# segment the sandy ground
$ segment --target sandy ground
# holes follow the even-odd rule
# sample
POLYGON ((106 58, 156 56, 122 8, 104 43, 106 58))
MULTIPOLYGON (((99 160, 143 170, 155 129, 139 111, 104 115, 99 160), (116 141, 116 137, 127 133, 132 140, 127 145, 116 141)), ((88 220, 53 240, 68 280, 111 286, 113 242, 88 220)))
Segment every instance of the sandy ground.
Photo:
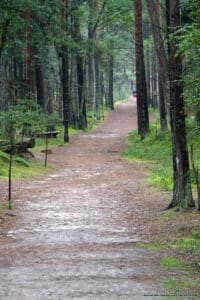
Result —
POLYGON ((128 132, 136 127, 136 105, 132 98, 118 106, 115 111, 110 113, 105 122, 96 132, 81 134, 73 137, 69 145, 53 149, 53 154, 49 156, 50 162, 54 167, 53 171, 44 178, 27 182, 23 188, 17 193, 15 201, 15 216, 8 221, 1 225, 0 238, 0 300, 44 300, 48 299, 59 300, 72 299, 139 300, 164 299, 163 296, 151 296, 164 293, 159 281, 169 275, 160 268, 159 256, 156 252, 138 248, 136 244, 151 235, 151 229, 148 225, 150 221, 158 216, 169 200, 162 194, 153 190, 146 182, 146 173, 141 164, 136 162, 129 162, 122 158, 121 153, 126 146, 125 141, 128 132))

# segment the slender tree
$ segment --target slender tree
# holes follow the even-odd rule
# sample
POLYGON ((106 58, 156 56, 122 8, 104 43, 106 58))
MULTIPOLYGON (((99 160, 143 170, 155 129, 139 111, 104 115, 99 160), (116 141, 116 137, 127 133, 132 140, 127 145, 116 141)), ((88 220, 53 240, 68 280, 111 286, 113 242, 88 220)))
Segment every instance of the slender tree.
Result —
POLYGON ((144 59, 143 40, 142 25, 142 1, 140 0, 135 0, 134 4, 135 20, 135 45, 136 67, 136 75, 137 97, 137 103, 138 125, 138 132, 141 138, 141 140, 144 139, 149 130, 149 125, 148 106, 146 82, 145 70, 144 59))
POLYGON ((168 100, 168 74, 167 63, 168 65, 167 59, 166 52, 164 47, 162 34, 161 30, 161 26, 159 18, 159 7, 158 9, 159 4, 158 1, 152 0, 146 0, 147 6, 148 11, 151 23, 152 30, 157 59, 158 59, 158 66, 159 88, 159 95, 160 119, 161 129, 166 130, 167 128, 167 118, 166 107, 168 100))
POLYGON ((169 12, 169 25, 171 37, 169 43, 169 55, 170 53, 169 62, 170 88, 170 102, 171 112, 172 134, 173 151, 174 171, 174 193, 177 193, 173 197, 170 207, 179 205, 178 206, 182 208, 186 208, 193 207, 194 203, 191 190, 189 162, 186 137, 185 116, 185 108, 183 95, 182 72, 182 61, 181 57, 177 53, 177 38, 175 32, 179 28, 180 24, 180 0, 169 0, 168 4, 169 12))
MULTIPOLYGON (((174 141, 172 138, 172 153, 173 173, 173 192, 171 201, 168 206, 167 209, 169 209, 178 206, 179 203, 178 198, 178 193, 177 174, 176 155, 174 141)), ((166 22, 167 28, 166 26, 167 32, 167 45, 168 55, 170 58, 170 37, 169 39, 170 33, 170 5, 169 0, 165 0, 166 12, 166 22)), ((172 98, 171 91, 171 82, 169 79, 170 87, 169 91, 170 103, 169 107, 170 121, 171 131, 173 132, 172 112, 172 105, 171 96, 172 98)), ((170 79, 169 65, 168 63, 168 71, 169 77, 170 79)))
POLYGON ((39 59, 38 58, 35 64, 35 79, 37 94, 37 101, 40 106, 44 109, 45 108, 45 104, 44 87, 44 81, 43 74, 42 65, 39 59))
POLYGON ((95 44, 94 56, 94 60, 95 78, 95 102, 96 116, 97 120, 100 120, 101 116, 100 110, 101 108, 101 92, 100 73, 100 51, 98 47, 99 39, 99 29, 98 24, 99 6, 99 0, 95 0, 95 16, 97 20, 97 21, 95 24, 93 29, 94 33, 94 37, 96 45, 95 44))
POLYGON ((30 34, 31 34, 30 29, 31 14, 30 7, 28 7, 26 8, 25 17, 26 26, 25 31, 26 47, 25 54, 25 96, 28 100, 29 99, 31 95, 30 96, 31 86, 30 88, 31 80, 31 55, 30 34))
POLYGON ((82 48, 81 47, 82 39, 80 27, 80 18, 78 9, 80 4, 79 2, 75 3, 74 1, 73 6, 72 6, 75 12, 73 18, 73 37, 78 49, 76 55, 75 59, 76 63, 76 68, 77 76, 76 74, 77 82, 78 94, 77 109, 76 113, 77 125, 79 129, 83 129, 84 130, 87 126, 87 121, 86 106, 85 102, 86 100, 84 96, 85 92, 85 89, 84 91, 86 77, 84 75, 83 54, 82 48))
MULTIPOLYGON (((66 44, 66 40, 65 43, 62 47, 62 82, 63 102, 63 115, 64 135, 64 142, 69 142, 69 75, 68 77, 69 67, 68 47, 66 44)), ((63 27, 63 31, 65 34, 65 38, 67 38, 67 33, 68 7, 68 0, 63 0, 62 15, 63 27)))
POLYGON ((108 95, 108 103, 111 110, 114 110, 114 106, 113 91, 113 79, 114 73, 113 75, 114 71, 114 53, 113 55, 114 47, 114 43, 112 40, 110 43, 110 50, 111 52, 109 56, 109 78, 108 95))
POLYGON ((0 59, 1 57, 5 43, 6 43, 6 39, 8 31, 8 28, 11 21, 11 18, 7 18, 9 19, 4 20, 4 22, 1 22, 0 40, 0 59))

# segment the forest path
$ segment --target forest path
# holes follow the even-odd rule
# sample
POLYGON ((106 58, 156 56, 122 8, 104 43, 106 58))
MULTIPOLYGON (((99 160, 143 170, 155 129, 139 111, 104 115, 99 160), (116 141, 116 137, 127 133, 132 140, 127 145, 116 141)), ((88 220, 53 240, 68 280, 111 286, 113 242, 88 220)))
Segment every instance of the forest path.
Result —
POLYGON ((9 225, 2 227, 0 237, 0 299, 7 300, 43 300, 50 299, 57 300, 74 299, 137 300, 144 299, 148 300, 156 298, 146 294, 158 293, 160 278, 165 274, 160 270, 157 253, 137 247, 135 243, 145 239, 145 235, 148 230, 148 220, 160 212, 156 202, 160 195, 150 189, 145 182, 145 173, 140 163, 129 163, 121 157, 121 153, 125 146, 125 139, 128 132, 136 127, 136 105, 131 97, 127 102, 120 104, 115 111, 110 113, 105 122, 96 132, 82 134, 73 137, 69 145, 55 148, 52 155, 48 157, 54 165, 54 171, 42 179, 28 182, 15 201, 17 215, 9 225))

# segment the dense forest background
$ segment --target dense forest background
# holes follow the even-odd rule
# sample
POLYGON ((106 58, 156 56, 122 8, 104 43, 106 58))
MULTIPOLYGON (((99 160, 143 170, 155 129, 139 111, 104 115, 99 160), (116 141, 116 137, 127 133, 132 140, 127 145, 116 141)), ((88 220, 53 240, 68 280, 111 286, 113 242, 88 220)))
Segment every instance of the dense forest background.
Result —
MULTIPOLYGON (((191 190, 189 160, 186 135, 186 115, 190 121, 190 134, 194 136, 199 135, 200 121, 200 11, 198 0, 184 0, 180 1, 164 0, 157 1, 125 0, 79 0, 75 1, 65 0, 60 1, 42 0, 22 0, 18 1, 2 0, 0 6, 0 116, 1 125, 0 130, 1 139, 10 138, 10 143, 44 129, 53 133, 61 124, 64 129, 64 141, 69 142, 69 126, 84 130, 98 120, 104 118, 104 108, 114 109, 115 100, 127 99, 130 95, 133 87, 137 86, 138 131, 141 141, 145 139, 150 130, 148 112, 149 107, 159 110, 159 130, 165 131, 171 128, 172 138, 173 186, 173 196, 169 207, 178 206, 186 208, 194 206, 191 190)), ((194 166, 194 170, 197 186, 199 182, 198 170, 194 166)))
POLYGON ((54 1, 1 1, 1 46, 0 50, 1 60, 1 100, 0 104, 1 110, 6 110, 9 106, 28 99, 32 100, 36 103, 51 117, 50 128, 55 126, 57 118, 62 118, 64 112, 70 125, 83 129, 87 126, 87 117, 102 118, 103 102, 106 102, 106 106, 113 108, 113 99, 126 99, 131 92, 131 81, 133 77, 134 65, 133 54, 133 10, 131 1, 58 1, 54 4, 54 1), (86 109, 89 114, 86 116, 86 109))

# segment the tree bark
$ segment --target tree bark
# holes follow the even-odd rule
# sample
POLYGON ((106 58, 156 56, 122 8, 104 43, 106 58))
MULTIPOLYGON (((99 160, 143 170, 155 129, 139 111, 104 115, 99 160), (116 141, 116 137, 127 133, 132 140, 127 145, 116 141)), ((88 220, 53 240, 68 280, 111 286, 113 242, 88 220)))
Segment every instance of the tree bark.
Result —
MULTIPOLYGON (((177 174, 176 155, 175 150, 174 139, 172 139, 172 151, 173 171, 173 192, 171 201, 168 206, 167 209, 170 209, 179 205, 178 194, 178 185, 177 180, 178 176, 177 174)), ((165 0, 166 11, 166 15, 167 35, 167 43, 168 57, 170 57, 170 37, 169 39, 170 33, 170 5, 169 0, 165 0)), ((169 83, 169 98, 170 96, 169 104, 170 124, 171 128, 171 132, 173 132, 172 112, 172 104, 171 97, 172 99, 171 90, 171 85, 169 69, 170 69, 168 65, 169 83)))
POLYGON ((135 20, 135 43, 136 65, 136 75, 137 97, 137 104, 138 126, 138 132, 142 140, 144 139, 146 135, 149 131, 149 125, 148 106, 147 99, 146 78, 145 74, 144 55, 143 45, 142 22, 142 1, 140 0, 135 0, 134 4, 135 20))
MULTIPOLYGON (((177 200, 171 204, 173 207, 176 203, 181 208, 186 208, 193 207, 194 203, 191 190, 190 175, 189 166, 189 162, 186 137, 185 118, 185 109, 183 96, 182 73, 182 61, 180 55, 177 55, 177 40, 175 36, 170 39, 169 46, 169 55, 170 53, 169 62, 170 86, 170 98, 172 130, 173 155, 173 161, 176 166, 176 172, 174 175, 174 187, 175 185, 174 193, 177 193, 172 198, 177 200)), ((173 34, 177 30, 180 25, 180 0, 169 0, 169 17, 170 33, 173 34)))
POLYGON ((161 130, 163 130, 163 131, 167 129, 167 121, 166 114, 165 95, 165 90, 163 90, 163 84, 162 77, 160 73, 160 69, 159 68, 158 75, 158 79, 159 95, 159 106, 160 118, 160 122, 161 130))
POLYGON ((0 111, 6 111, 8 108, 9 99, 9 95, 8 90, 9 90, 8 83, 8 66, 7 59, 0 58, 0 80, 1 84, 0 93, 0 111))
POLYGON ((111 53, 109 57, 109 79, 108 96, 108 100, 109 106, 111 110, 114 110, 114 106, 113 91, 113 79, 114 63, 114 59, 113 52, 114 46, 112 41, 111 44, 111 49, 110 47, 111 53))
POLYGON ((70 77, 71 75, 70 86, 70 96, 72 100, 73 98, 72 105, 72 111, 70 114, 70 118, 69 120, 71 125, 76 126, 74 127, 79 128, 79 122, 80 124, 79 118, 80 114, 79 97, 78 88, 77 69, 77 62, 76 57, 72 52, 71 59, 71 72, 70 77), (73 113, 73 117, 72 115, 73 113))
MULTIPOLYGON (((94 54, 94 58, 95 76, 95 101, 96 119, 99 120, 100 120, 101 116, 100 112, 101 104, 101 95, 100 76, 100 55, 99 51, 98 46, 95 46, 94 54)), ((93 29, 94 33, 94 37, 96 44, 98 43, 99 39, 99 32, 98 25, 96 22, 95 27, 95 29, 93 29)), ((98 17, 99 9, 99 0, 95 0, 95 14, 96 18, 98 17)))
POLYGON ((152 72, 151 83, 151 88, 152 100, 152 104, 154 108, 158 108, 158 104, 157 89, 157 58, 153 47, 152 52, 152 61, 151 68, 152 72))
POLYGON ((160 5, 156 3, 155 0, 146 0, 148 12, 150 18, 155 47, 157 59, 158 59, 158 63, 159 85, 159 91, 160 91, 159 95, 160 103, 159 101, 160 113, 160 121, 162 131, 167 129, 167 118, 166 107, 168 100, 168 78, 167 59, 166 52, 164 47, 162 35, 161 30, 161 26, 159 18, 159 12, 157 6, 160 5))
POLYGON ((148 44, 146 46, 146 75, 147 91, 147 98, 148 104, 152 106, 153 107, 152 99, 151 94, 151 83, 150 85, 151 80, 150 59, 150 53, 149 48, 150 48, 148 44))
POLYGON ((44 110, 45 106, 44 91, 44 82, 42 66, 40 63, 41 62, 36 62, 35 67, 35 78, 37 94, 37 102, 44 110))
POLYGON ((28 100, 30 98, 31 90, 31 53, 30 36, 30 24, 31 14, 29 6, 28 8, 27 6, 25 18, 26 24, 25 34, 26 42, 26 46, 25 55, 26 53, 25 60, 25 96, 28 100))
POLYGON ((1 26, 0 39, 0 59, 1 59, 5 43, 6 43, 6 40, 8 32, 8 28, 11 21, 11 18, 9 18, 5 20, 1 26))
MULTIPOLYGON (((84 86, 85 80, 83 62, 83 57, 81 52, 80 54, 80 50, 79 48, 77 54, 76 52, 77 78, 78 88, 79 106, 79 110, 78 108, 79 115, 77 116, 78 122, 78 128, 84 130, 86 127, 87 122, 86 115, 87 117, 86 110, 85 100, 84 93, 84 86)), ((74 27, 74 40, 76 43, 80 45, 82 39, 81 36, 80 26, 80 22, 79 18, 75 15, 73 19, 74 27)), ((76 10, 78 9, 78 4, 74 3, 73 7, 75 11, 76 10)))
POLYGON ((94 84, 95 86, 94 71, 94 47, 93 43, 94 35, 93 30, 94 24, 93 20, 94 10, 94 0, 89 0, 89 13, 88 32, 88 37, 89 41, 88 50, 88 80, 89 98, 89 106, 91 110, 93 110, 95 98, 95 89, 94 84))
MULTIPOLYGON (((62 82, 63 102, 63 115, 64 135, 64 142, 69 142, 69 78, 68 74, 69 64, 68 51, 68 47, 65 45, 63 45, 62 50, 62 82)), ((63 24, 63 30, 66 34, 66 38, 67 36, 67 27, 68 9, 68 0, 63 0, 62 16, 63 24)))

